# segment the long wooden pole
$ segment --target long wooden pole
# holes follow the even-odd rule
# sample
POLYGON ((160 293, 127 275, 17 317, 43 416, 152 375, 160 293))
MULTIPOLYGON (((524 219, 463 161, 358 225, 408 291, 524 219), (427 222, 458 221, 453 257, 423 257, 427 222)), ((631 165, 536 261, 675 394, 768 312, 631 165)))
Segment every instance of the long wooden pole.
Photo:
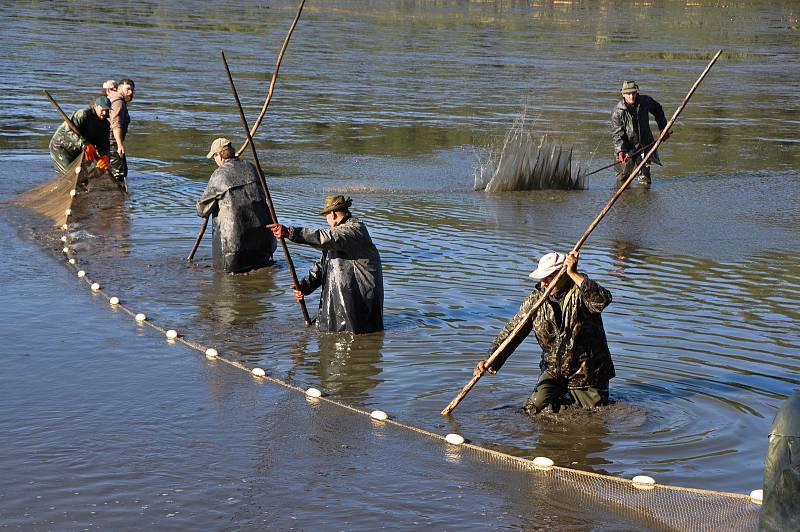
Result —
POLYGON ((257 130, 261 123, 271 101, 282 59, 287 48, 291 37, 302 12, 306 0, 301 0, 296 14, 286 36, 280 51, 277 57, 275 66, 265 101, 259 114, 250 131, 248 138, 235 154, 239 157, 242 154, 250 142, 250 138, 255 135, 257 130))
POLYGON ((192 262, 194 256, 199 246, 203 236, 206 230, 209 220, 210 214, 205 216, 201 227, 196 238, 194 245, 188 257, 187 256, 187 261, 192 262))
MULTIPOLYGON (((571 251, 578 251, 589 236, 644 166, 651 158, 678 117, 685 107, 699 85, 703 80, 723 51, 719 50, 710 61, 705 69, 693 85, 681 104, 675 112, 645 157, 636 167, 585 231, 571 251)), ((566 271, 565 267, 562 268, 539 299, 507 337, 485 361, 485 367, 491 367, 493 363, 510 343, 514 340, 550 294, 566 271)), ((441 415, 447 415, 454 409, 474 386, 482 375, 473 375, 472 379, 468 382, 451 402, 441 411, 441 415)))
MULTIPOLYGON (((272 199, 260 164, 256 148, 255 148, 245 115, 223 50, 221 52, 222 58, 244 129, 252 152, 260 183, 266 197, 268 206, 273 224, 279 223, 272 199)), ((295 288, 300 286, 296 271, 285 240, 282 236, 279 239, 283 249, 291 274, 295 288)), ((302 298, 298 303, 300 304, 306 326, 311 326, 311 321, 304 301, 302 298)))

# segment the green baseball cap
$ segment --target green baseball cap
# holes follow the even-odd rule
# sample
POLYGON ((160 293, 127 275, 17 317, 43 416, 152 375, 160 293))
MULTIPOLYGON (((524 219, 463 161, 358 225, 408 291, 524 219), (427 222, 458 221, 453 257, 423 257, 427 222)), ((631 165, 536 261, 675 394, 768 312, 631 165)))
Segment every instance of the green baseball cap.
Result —
POLYGON ((99 106, 105 109, 110 109, 111 105, 111 103, 108 97, 106 96, 99 96, 94 101, 95 105, 99 106))

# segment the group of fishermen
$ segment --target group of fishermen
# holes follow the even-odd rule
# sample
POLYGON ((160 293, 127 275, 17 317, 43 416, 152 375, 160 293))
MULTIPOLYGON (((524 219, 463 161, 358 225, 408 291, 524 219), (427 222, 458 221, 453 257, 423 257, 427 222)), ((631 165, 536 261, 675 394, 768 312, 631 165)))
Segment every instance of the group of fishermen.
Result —
POLYGON ((59 126, 50 141, 49 150, 57 173, 61 174, 82 152, 86 161, 96 161, 97 168, 108 171, 115 180, 126 184, 128 171, 125 142, 130 122, 128 105, 134 97, 135 85, 132 80, 126 78, 117 83, 113 80, 106 81, 103 85, 102 93, 93 98, 88 107, 80 109, 72 113, 69 118, 78 133, 72 130, 66 121, 59 126))
MULTIPOLYGON (((383 330, 384 291, 381 258, 364 223, 351 214, 352 199, 341 195, 327 196, 319 213, 325 216, 328 227, 317 229, 273 224, 258 171, 253 164, 238 157, 229 139, 217 137, 207 155, 217 166, 196 206, 199 217, 212 216, 212 252, 214 268, 231 273, 242 273, 271 265, 279 237, 322 251, 305 278, 290 286, 298 302, 317 289, 321 289, 316 325, 321 332, 371 333, 383 330)), ((532 331, 542 350, 539 381, 523 408, 531 416, 548 408, 555 413, 570 403, 587 409, 609 404, 609 381, 616 375, 600 313, 613 301, 611 293, 578 269, 579 252, 545 254, 529 275, 536 283, 518 311, 494 340, 488 354, 499 353, 490 363, 481 359, 473 370, 475 376, 496 372, 532 331), (551 289, 539 308, 528 318, 532 307, 551 289), (500 351, 500 347, 522 322, 520 330, 500 351)), ((127 176, 125 139, 130 118, 126 106, 133 99, 134 82, 126 78, 115 85, 112 81, 88 108, 77 111, 70 117, 83 138, 79 138, 62 123, 51 140, 50 150, 57 171, 62 172, 82 150, 85 156, 120 180, 127 176)), ((787 402, 776 417, 771 434, 765 478, 765 507, 761 517, 764 530, 788 523, 797 524, 800 511, 795 493, 800 492, 800 391, 787 402)), ((618 185, 630 175, 654 141, 649 125, 649 114, 654 117, 661 132, 668 125, 661 106, 654 98, 641 94, 635 81, 624 81, 611 121, 618 185)), ((651 185, 650 165, 645 163, 636 178, 641 185, 651 185)), ((653 160, 660 164, 656 153, 653 160)))

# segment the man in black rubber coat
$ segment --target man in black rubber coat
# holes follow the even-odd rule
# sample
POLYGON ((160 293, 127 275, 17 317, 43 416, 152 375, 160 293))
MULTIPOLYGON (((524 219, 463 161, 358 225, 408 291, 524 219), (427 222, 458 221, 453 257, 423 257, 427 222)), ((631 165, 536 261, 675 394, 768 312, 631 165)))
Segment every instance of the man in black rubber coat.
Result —
POLYGON ((109 99, 104 95, 94 99, 89 107, 73 112, 69 117, 81 135, 75 135, 65 121, 58 127, 49 144, 49 150, 56 171, 60 174, 84 151, 85 160, 96 160, 98 169, 107 170, 109 166, 109 144, 110 126, 107 119, 111 105, 109 99))
POLYGON ((296 299, 301 300, 316 289, 322 287, 319 310, 316 320, 318 329, 325 332, 338 332, 347 331, 358 334, 383 330, 383 304, 384 294, 381 259, 365 225, 350 213, 351 199, 340 195, 326 197, 324 206, 320 213, 325 216, 330 227, 326 229, 310 229, 299 227, 270 226, 276 237, 287 237, 294 242, 306 244, 322 251, 322 256, 311 268, 307 277, 299 282, 299 286, 293 286, 296 299))

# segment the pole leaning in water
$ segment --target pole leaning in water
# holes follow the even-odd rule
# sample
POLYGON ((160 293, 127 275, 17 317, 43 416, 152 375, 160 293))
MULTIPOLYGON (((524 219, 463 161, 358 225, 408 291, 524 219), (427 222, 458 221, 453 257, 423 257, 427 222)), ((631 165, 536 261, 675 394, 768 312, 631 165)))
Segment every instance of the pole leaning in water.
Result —
MULTIPOLYGON (((275 66, 265 101, 259 114, 250 131, 250 137, 254 136, 263 119, 271 100, 276 82, 282 59, 301 14, 306 0, 301 0, 296 14, 286 36, 281 49, 277 57, 275 66)), ((238 157, 243 153, 250 141, 246 140, 244 144, 237 150, 236 155, 238 157)))
MULTIPOLYGON (((244 112, 223 50, 221 55, 242 122, 245 130, 248 142, 251 148, 260 183, 266 197, 268 206, 273 224, 278 224, 278 218, 271 197, 258 157, 244 112)), ((293 282, 296 287, 300 286, 294 265, 284 238, 282 236, 279 240, 283 249, 291 274, 293 282)), ((304 300, 299 301, 306 326, 311 326, 311 321, 304 300)))
POLYGON ((204 217, 204 220, 196 238, 194 245, 188 257, 187 256, 187 261, 192 262, 195 254, 199 246, 208 224, 210 215, 204 217))
MULTIPOLYGON (((593 231, 647 162, 651 159, 667 133, 685 107, 699 85, 703 80, 723 51, 719 50, 710 61, 705 69, 693 85, 681 104, 674 113, 647 154, 626 179, 598 215, 589 225, 571 251, 578 251, 593 231)), ((503 351, 517 336, 550 294, 566 271, 565 267, 562 268, 543 294, 509 335, 485 361, 485 367, 490 367, 503 351)), ((473 375, 472 379, 468 382, 451 402, 441 411, 442 416, 450 414, 480 379, 481 375, 473 375)))

